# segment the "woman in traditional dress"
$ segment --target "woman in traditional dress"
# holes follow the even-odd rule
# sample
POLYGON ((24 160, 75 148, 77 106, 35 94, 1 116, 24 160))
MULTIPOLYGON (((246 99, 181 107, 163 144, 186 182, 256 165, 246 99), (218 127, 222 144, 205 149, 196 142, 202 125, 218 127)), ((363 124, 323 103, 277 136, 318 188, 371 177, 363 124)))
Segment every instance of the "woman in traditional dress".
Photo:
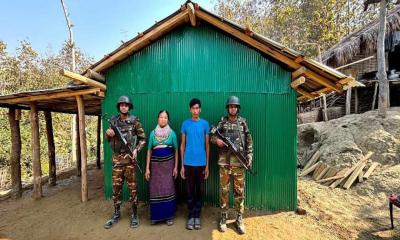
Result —
POLYGON ((168 225, 172 225, 174 216, 176 209, 176 195, 174 179, 176 179, 178 172, 178 144, 176 135, 169 125, 169 113, 165 110, 161 110, 158 115, 158 124, 149 137, 145 177, 148 182, 149 180, 150 204, 150 216, 151 224, 165 221, 168 225))

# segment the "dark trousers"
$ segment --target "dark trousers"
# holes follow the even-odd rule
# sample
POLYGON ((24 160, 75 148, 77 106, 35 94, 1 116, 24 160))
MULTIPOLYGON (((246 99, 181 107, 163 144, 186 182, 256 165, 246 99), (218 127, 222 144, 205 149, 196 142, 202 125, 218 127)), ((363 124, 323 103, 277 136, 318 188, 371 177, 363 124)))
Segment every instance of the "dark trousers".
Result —
POLYGON ((189 218, 200 218, 201 210, 203 203, 202 194, 204 190, 204 174, 205 166, 189 166, 185 165, 186 188, 187 192, 187 202, 189 213, 189 218))

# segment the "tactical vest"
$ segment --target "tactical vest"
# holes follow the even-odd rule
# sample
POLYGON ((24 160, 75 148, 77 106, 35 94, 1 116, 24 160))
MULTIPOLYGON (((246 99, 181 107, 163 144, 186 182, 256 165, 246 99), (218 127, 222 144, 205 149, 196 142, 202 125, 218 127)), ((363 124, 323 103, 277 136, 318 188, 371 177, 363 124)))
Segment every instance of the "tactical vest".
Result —
POLYGON ((236 122, 231 122, 230 123, 228 119, 224 119, 224 122, 222 128, 222 134, 230 139, 233 144, 242 152, 244 151, 244 145, 245 147, 244 138, 245 138, 244 133, 244 129, 243 122, 239 117, 236 122))
MULTIPOLYGON (((129 115, 127 119, 123 120, 120 119, 120 116, 115 116, 111 118, 111 122, 121 130, 122 135, 127 141, 131 149, 133 149, 136 147, 137 135, 135 127, 136 116, 129 115)), ((114 137, 111 142, 111 146, 114 153, 129 153, 129 149, 125 148, 122 144, 118 137, 114 137)))

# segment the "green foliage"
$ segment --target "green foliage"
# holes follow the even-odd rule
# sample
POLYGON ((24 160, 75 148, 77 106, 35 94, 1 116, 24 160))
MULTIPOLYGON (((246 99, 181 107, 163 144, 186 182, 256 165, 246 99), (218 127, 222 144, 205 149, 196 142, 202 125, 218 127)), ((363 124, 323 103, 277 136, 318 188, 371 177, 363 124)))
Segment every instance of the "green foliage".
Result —
POLYGON ((215 9, 217 13, 225 18, 235 21, 242 25, 251 27, 252 30, 305 54, 314 57, 318 57, 318 44, 322 52, 331 47, 345 36, 350 33, 360 28, 369 22, 377 16, 377 7, 370 7, 368 11, 363 12, 363 0, 259 0, 217 0, 215 4, 215 9))
MULTIPOLYGON (((7 52, 7 46, 4 42, 0 41, 0 94, 3 95, 24 91, 62 87, 66 85, 70 80, 60 75, 59 70, 63 68, 70 69, 70 49, 66 43, 60 51, 56 54, 48 51, 42 56, 36 52, 28 41, 25 40, 20 42, 13 56, 7 52)), ((56 151, 56 162, 60 164, 65 161, 72 162, 72 135, 71 128, 73 115, 58 113, 52 113, 54 138, 56 151)), ((27 180, 32 174, 31 142, 31 131, 28 111, 22 111, 20 124, 22 148, 21 151, 21 158, 22 176, 23 180, 27 180)), ((0 128, 2 131, 0 139, 0 168, 10 165, 11 132, 10 131, 8 117, 8 109, 0 108, 0 128)), ((96 157, 96 145, 97 117, 86 117, 88 159, 93 161, 96 157)), ((48 157, 46 133, 46 128, 43 111, 39 113, 40 125, 40 154, 42 165, 42 174, 48 174, 48 157)), ((80 49, 75 49, 77 72, 81 72, 92 64, 93 59, 84 54, 80 49)))

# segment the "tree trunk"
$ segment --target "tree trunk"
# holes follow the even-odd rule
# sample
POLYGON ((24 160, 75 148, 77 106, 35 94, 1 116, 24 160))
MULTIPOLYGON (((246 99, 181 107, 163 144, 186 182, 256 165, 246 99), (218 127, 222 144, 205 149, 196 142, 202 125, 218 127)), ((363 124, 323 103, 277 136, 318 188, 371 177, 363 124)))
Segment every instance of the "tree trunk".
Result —
POLYGON ((385 44, 384 46, 386 27, 386 14, 387 0, 381 0, 380 4, 379 25, 379 29, 377 43, 377 53, 378 71, 377 75, 379 82, 379 86, 378 109, 378 115, 383 118, 385 118, 387 113, 388 101, 388 82, 386 73, 385 54, 385 44))
POLYGON ((55 151, 54 136, 53 131, 52 116, 51 112, 45 111, 45 116, 46 128, 48 147, 49 167, 49 185, 51 186, 55 186, 56 184, 56 164, 55 151))
POLYGON ((22 195, 21 168, 21 163, 20 165, 21 157, 21 146, 20 125, 19 120, 16 119, 16 113, 15 109, 9 108, 9 119, 11 134, 11 161, 10 159, 11 167, 11 181, 13 196, 15 198, 20 198, 22 195))

